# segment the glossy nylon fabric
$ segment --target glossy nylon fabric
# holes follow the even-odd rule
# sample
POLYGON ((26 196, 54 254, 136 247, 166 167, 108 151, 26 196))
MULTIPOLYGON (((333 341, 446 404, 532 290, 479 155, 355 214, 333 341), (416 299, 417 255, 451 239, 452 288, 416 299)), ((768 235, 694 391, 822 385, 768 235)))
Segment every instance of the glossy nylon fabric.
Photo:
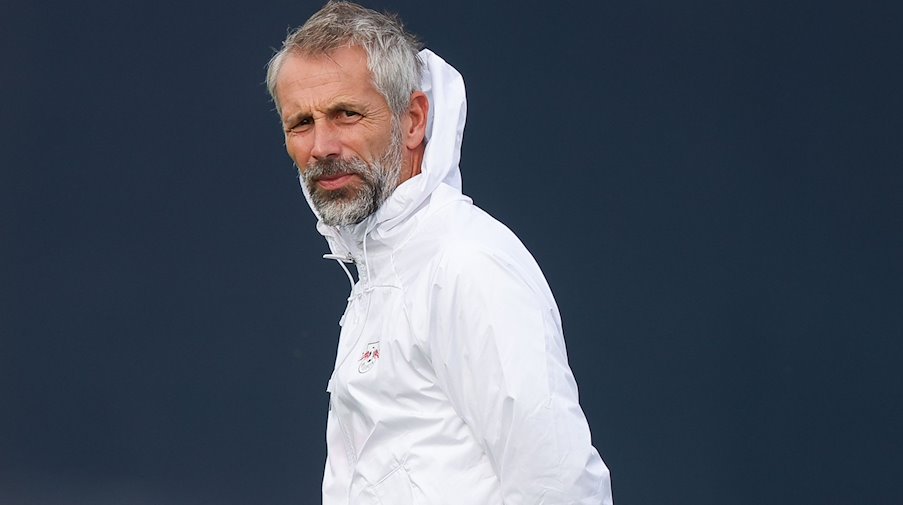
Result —
POLYGON ((330 404, 326 432, 328 452, 323 481, 324 505, 442 505, 611 504, 609 472, 591 443, 589 428, 577 400, 577 387, 568 365, 557 306, 537 264, 513 233, 463 196, 458 165, 466 113, 464 83, 457 71, 429 50, 420 53, 425 65, 423 89, 430 101, 430 112, 422 173, 401 184, 377 212, 354 227, 338 228, 317 224, 336 256, 352 258, 360 276, 354 285, 342 321, 334 371, 329 381, 330 404))

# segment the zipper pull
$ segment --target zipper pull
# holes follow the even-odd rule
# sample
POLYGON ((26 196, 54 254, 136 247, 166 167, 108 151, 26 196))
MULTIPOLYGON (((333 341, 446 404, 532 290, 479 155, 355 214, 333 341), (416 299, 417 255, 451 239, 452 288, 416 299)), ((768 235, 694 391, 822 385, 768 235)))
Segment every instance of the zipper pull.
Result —
POLYGON ((334 260, 339 261, 346 264, 355 263, 354 259, 350 252, 345 256, 329 253, 323 255, 321 258, 334 260))

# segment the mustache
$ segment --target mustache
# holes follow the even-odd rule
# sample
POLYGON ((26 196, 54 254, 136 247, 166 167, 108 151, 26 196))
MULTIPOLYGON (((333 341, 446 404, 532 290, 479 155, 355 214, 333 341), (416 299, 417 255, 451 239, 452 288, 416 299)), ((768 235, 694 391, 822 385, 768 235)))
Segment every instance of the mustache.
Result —
POLYGON ((356 158, 340 159, 342 158, 326 158, 321 160, 316 160, 308 163, 307 168, 303 173, 304 179, 310 181, 325 177, 329 177, 348 174, 353 174, 361 176, 367 176, 371 172, 370 168, 363 160, 356 158))

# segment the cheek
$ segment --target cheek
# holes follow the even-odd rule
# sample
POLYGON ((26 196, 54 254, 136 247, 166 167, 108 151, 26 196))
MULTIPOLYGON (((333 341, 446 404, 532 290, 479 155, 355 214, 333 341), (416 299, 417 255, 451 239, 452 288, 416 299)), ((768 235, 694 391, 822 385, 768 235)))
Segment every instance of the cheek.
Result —
POLYGON ((308 162, 311 149, 302 140, 297 137, 291 136, 286 136, 285 143, 286 149, 288 154, 298 167, 304 167, 308 162))

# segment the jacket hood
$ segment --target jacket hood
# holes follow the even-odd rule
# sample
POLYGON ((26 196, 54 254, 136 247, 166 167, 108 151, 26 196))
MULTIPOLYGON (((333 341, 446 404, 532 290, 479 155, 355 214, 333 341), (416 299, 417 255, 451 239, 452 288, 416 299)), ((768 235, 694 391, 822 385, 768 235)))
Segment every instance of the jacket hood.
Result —
POLYGON ((466 117, 466 99, 463 79, 458 71, 429 49, 424 49, 418 54, 424 65, 421 89, 428 97, 429 109, 426 133, 426 146, 421 167, 421 173, 401 183, 377 211, 357 225, 345 227, 335 227, 324 224, 312 203, 309 193, 302 180, 301 186, 307 201, 318 220, 317 229, 327 240, 333 254, 345 256, 369 233, 379 236, 389 235, 429 198, 430 194, 443 183, 461 191, 461 176, 459 167, 460 153, 466 117))

